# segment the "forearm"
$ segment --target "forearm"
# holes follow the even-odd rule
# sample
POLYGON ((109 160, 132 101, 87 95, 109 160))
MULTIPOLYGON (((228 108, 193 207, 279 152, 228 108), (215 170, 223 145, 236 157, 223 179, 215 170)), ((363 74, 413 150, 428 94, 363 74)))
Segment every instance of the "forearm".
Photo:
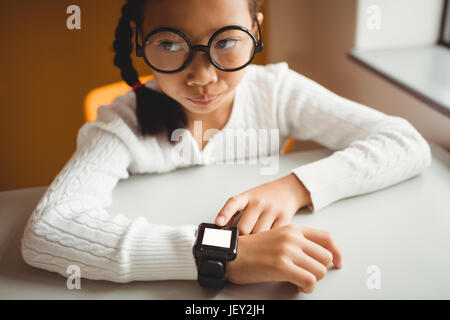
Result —
POLYGON ((354 141, 345 149, 337 151, 330 156, 314 162, 303 165, 293 170, 297 177, 301 180, 311 193, 311 199, 316 211, 338 200, 353 196, 375 191, 390 186, 419 174, 425 168, 429 166, 431 159, 429 146, 420 134, 405 120, 398 118, 394 121, 388 122, 380 127, 363 139, 354 141))
POLYGON ((32 266, 61 274, 67 278, 67 268, 71 265, 77 265, 80 269, 82 279, 103 280, 122 283, 139 280, 146 281, 176 279, 193 280, 196 276, 195 264, 192 255, 192 245, 195 238, 195 226, 185 226, 175 227, 151 225, 143 218, 131 220, 121 215, 111 217, 102 209, 92 209, 87 212, 68 211, 68 207, 63 203, 54 207, 48 207, 44 208, 39 219, 27 228, 22 239, 22 255, 25 262, 32 266))
POLYGON ((373 191, 389 186, 416 175, 429 165, 431 159, 429 146, 417 130, 406 119, 390 116, 364 105, 337 95, 319 84, 289 69, 285 75, 279 104, 287 106, 281 110, 280 123, 289 128, 288 134, 298 140, 312 140, 336 152, 329 157, 294 168, 292 171, 310 192, 312 203, 311 207, 315 212, 340 199, 373 191))
POLYGON ((140 280, 195 279, 196 275, 195 263, 192 254, 192 245, 195 239, 196 226, 191 225, 176 227, 163 226, 150 224, 145 218, 130 219, 123 214, 113 215, 106 209, 111 203, 111 194, 119 179, 128 177, 127 168, 130 162, 129 151, 118 138, 108 133, 101 132, 97 134, 78 150, 51 184, 30 217, 22 237, 22 257, 30 265, 67 276, 66 270, 69 265, 79 265, 82 278, 120 282, 140 280))

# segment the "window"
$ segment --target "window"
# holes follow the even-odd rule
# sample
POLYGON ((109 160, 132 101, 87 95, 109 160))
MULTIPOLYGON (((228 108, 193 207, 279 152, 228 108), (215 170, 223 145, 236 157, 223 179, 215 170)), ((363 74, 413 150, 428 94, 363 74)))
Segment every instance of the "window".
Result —
POLYGON ((359 0, 357 27, 355 46, 349 53, 350 58, 383 77, 424 102, 431 107, 450 118, 450 59, 450 0, 440 0, 432 1, 414 0, 380 1, 378 11, 368 10, 373 4, 374 0, 359 0), (367 22, 377 12, 382 12, 383 28, 369 28, 367 22), (402 9, 409 3, 408 12, 402 9), (421 24, 414 22, 419 20, 422 15, 421 24))

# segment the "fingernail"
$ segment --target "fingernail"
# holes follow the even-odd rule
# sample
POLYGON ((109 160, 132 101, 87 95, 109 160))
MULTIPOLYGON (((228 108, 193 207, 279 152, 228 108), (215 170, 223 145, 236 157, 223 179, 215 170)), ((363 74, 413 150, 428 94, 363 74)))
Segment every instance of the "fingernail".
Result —
POLYGON ((224 224, 225 220, 226 219, 222 216, 219 216, 217 219, 217 224, 222 225, 224 224))

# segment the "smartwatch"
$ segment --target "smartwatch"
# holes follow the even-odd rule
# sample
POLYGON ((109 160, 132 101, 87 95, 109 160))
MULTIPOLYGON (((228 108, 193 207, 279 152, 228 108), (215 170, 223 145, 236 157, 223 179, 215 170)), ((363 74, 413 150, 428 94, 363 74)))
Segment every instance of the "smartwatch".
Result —
POLYGON ((235 259, 237 255, 237 250, 239 233, 237 227, 233 226, 225 226, 221 227, 214 224, 206 223, 202 223, 198 226, 196 239, 193 248, 193 252, 197 266, 198 272, 198 283, 203 286, 221 289, 224 287, 227 277, 226 270, 227 262, 235 259))

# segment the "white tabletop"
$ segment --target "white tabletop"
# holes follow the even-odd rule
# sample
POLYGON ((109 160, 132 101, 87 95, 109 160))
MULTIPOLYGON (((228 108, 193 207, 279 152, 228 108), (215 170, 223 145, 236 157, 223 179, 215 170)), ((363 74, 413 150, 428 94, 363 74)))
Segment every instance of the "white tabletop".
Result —
MULTIPOLYGON (((294 216, 292 223, 329 230, 343 252, 343 268, 330 270, 325 278, 318 283, 313 294, 301 294, 290 283, 269 283, 250 285, 237 285, 229 284, 220 292, 198 286, 195 281, 172 281, 134 282, 126 284, 81 279, 81 290, 68 290, 65 277, 29 266, 22 259, 20 253, 20 241, 25 223, 45 190, 41 187, 0 192, 0 299, 241 299, 430 299, 450 299, 450 154, 432 144, 433 161, 431 166, 422 174, 401 183, 379 191, 339 201, 316 213, 310 213, 303 209, 294 216), (377 274, 372 270, 378 270, 380 289, 369 285, 377 274)), ((302 152, 294 152, 281 157, 279 174, 275 176, 260 175, 260 166, 251 164, 200 166, 181 169, 165 174, 139 175, 120 181, 113 193, 112 213, 120 212, 132 217, 145 216, 153 223, 172 225, 195 224, 202 222, 213 222, 215 215, 229 197, 255 186, 288 174, 291 169, 301 164, 322 158, 330 154, 326 149, 302 152)))

